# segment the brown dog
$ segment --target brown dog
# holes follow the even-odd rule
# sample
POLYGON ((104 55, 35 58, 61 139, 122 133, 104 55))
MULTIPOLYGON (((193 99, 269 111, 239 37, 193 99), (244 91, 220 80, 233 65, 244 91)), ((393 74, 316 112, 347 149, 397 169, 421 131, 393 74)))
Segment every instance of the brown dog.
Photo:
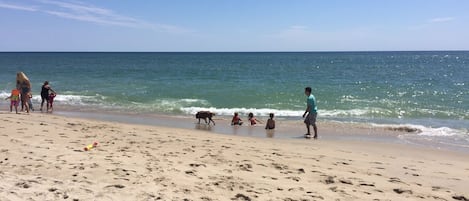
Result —
POLYGON ((198 123, 200 124, 200 120, 203 119, 204 119, 204 120, 207 125, 207 118, 209 119, 208 124, 210 124, 210 122, 213 122, 213 125, 215 125, 215 123, 212 119, 213 115, 214 117, 215 115, 216 114, 209 111, 201 111, 197 112, 195 116, 196 116, 196 117, 199 121, 198 123))

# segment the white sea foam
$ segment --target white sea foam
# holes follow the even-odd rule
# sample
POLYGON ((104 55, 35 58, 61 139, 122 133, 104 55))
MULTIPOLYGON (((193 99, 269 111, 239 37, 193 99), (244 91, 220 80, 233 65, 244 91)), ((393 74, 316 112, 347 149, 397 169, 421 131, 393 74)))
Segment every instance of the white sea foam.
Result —
POLYGON ((204 103, 204 104, 208 103, 208 101, 201 99, 180 99, 181 102, 194 103, 204 103))
MULTIPOLYGON (((100 102, 103 98, 104 100, 106 98, 98 94, 94 96, 74 95, 69 95, 59 94, 55 97, 54 101, 66 104, 75 105, 84 105, 92 103, 100 102)), ((1 91, 0 92, 0 99, 4 99, 10 96, 10 92, 8 92, 3 90, 1 91)), ((39 95, 33 95, 32 99, 33 103, 37 102, 41 102, 41 96, 39 95)))
POLYGON ((349 110, 320 110, 318 115, 321 116, 331 117, 350 116, 362 116, 370 113, 370 110, 364 109, 353 109, 349 110))
MULTIPOLYGON (((75 105, 85 105, 84 101, 96 101, 99 99, 95 96, 89 96, 69 95, 62 95, 58 94, 54 100, 54 101, 68 104, 75 105)), ((41 102, 41 96, 39 95, 33 95, 32 100, 33 103, 37 102, 41 102)), ((4 99, 10 96, 10 93, 8 93, 3 91, 1 92, 0 93, 0 98, 3 99, 4 99)))
POLYGON ((0 94, 0 99, 2 99, 2 100, 10 96, 10 93, 4 92, 6 91, 1 91, 0 94))
POLYGON ((182 111, 187 114, 194 114, 198 112, 199 111, 209 111, 213 112, 218 115, 224 115, 228 116, 233 115, 233 113, 237 112, 241 115, 246 115, 250 113, 251 111, 254 115, 259 116, 267 116, 271 113, 273 113, 277 116, 300 116, 304 113, 302 111, 286 110, 280 110, 264 108, 260 109, 256 108, 226 108, 204 107, 187 107, 185 108, 181 108, 182 111))
POLYGON ((404 124, 370 124, 374 127, 377 127, 395 131, 400 131, 410 133, 414 133, 420 136, 442 137, 457 136, 462 136, 469 137, 469 134, 467 130, 450 128, 448 127, 441 127, 437 128, 427 127, 422 125, 404 124))
POLYGON ((426 136, 467 136, 469 133, 465 132, 463 131, 465 130, 459 130, 446 127, 435 128, 431 128, 425 127, 426 128, 422 129, 422 132, 417 135, 426 136))
MULTIPOLYGON (((93 105, 100 104, 105 97, 99 95, 93 96, 73 95, 65 95, 59 94, 54 98, 54 102, 61 104, 72 105, 77 105, 81 106, 88 105, 93 105)), ((32 99, 33 103, 37 102, 41 102, 41 100, 42 100, 40 95, 33 95, 32 99)))
MULTIPOLYGON (((270 113, 274 113, 276 116, 291 117, 300 117, 304 114, 304 110, 284 110, 265 108, 226 108, 204 107, 184 107, 180 109, 180 110, 187 114, 194 114, 200 111, 210 111, 215 113, 219 115, 233 115, 234 112, 238 112, 241 115, 246 115, 251 112, 257 116, 269 116, 270 113)), ((353 116, 362 116, 370 113, 370 110, 355 109, 350 110, 318 110, 318 116, 323 117, 332 117, 353 116)))
POLYGON ((374 127, 378 128, 382 128, 388 130, 399 131, 411 133, 415 133, 417 134, 422 133, 423 129, 425 129, 425 127, 420 125, 406 124, 378 124, 372 123, 371 125, 374 127))

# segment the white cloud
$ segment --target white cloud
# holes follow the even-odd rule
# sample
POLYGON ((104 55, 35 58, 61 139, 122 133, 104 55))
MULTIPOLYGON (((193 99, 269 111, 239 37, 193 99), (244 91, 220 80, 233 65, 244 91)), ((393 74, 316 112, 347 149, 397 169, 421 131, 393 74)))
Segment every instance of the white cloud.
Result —
POLYGON ((46 4, 54 5, 59 7, 62 8, 70 10, 74 12, 81 13, 88 13, 100 15, 112 15, 112 11, 107 9, 100 8, 90 5, 86 5, 82 3, 79 2, 73 3, 59 1, 49 0, 39 0, 39 2, 46 4))
POLYGON ((455 18, 451 17, 442 17, 440 18, 434 18, 429 20, 430 23, 438 23, 447 22, 455 20, 455 18))
POLYGON ((0 8, 12 9, 15 10, 32 11, 37 11, 37 9, 35 7, 19 5, 11 4, 0 2, 0 8))
POLYGON ((139 28, 148 29, 159 32, 178 33, 192 32, 190 30, 177 26, 158 23, 152 23, 142 20, 122 15, 116 14, 114 11, 75 1, 73 2, 50 0, 36 0, 37 6, 22 6, 0 2, 0 8, 28 11, 37 11, 58 17, 63 18, 105 25, 139 28))
POLYGON ((138 19, 121 15, 115 13, 111 10, 103 8, 96 7, 92 5, 87 5, 79 2, 75 3, 65 2, 61 1, 47 0, 40 0, 42 3, 56 6, 63 11, 50 11, 52 10, 45 11, 46 13, 60 17, 65 18, 95 23, 100 24, 121 26, 139 28, 144 28, 149 29, 160 32, 179 33, 190 32, 190 31, 181 27, 176 26, 172 25, 160 24, 155 24, 147 22, 143 20, 138 19))
POLYGON ((114 25, 132 27, 136 27, 138 26, 133 23, 131 23, 123 21, 108 19, 99 16, 91 15, 85 14, 87 15, 79 15, 72 13, 63 12, 57 11, 44 11, 44 12, 58 17, 72 19, 81 21, 85 21, 94 23, 110 25, 114 25))

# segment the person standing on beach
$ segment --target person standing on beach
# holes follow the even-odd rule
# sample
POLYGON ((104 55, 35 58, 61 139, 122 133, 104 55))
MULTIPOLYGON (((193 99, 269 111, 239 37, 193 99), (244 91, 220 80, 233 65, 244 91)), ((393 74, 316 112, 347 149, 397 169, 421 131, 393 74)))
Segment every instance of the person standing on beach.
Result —
POLYGON ((31 92, 29 93, 28 94, 28 99, 29 97, 28 102, 29 108, 31 111, 35 111, 34 110, 32 102, 32 99, 33 97, 31 92))
POLYGON ((46 80, 42 86, 41 91, 41 104, 40 111, 44 110, 43 109, 44 102, 46 101, 46 106, 48 112, 49 109, 49 91, 52 91, 54 93, 56 92, 49 86, 49 82, 47 81, 46 80))
POLYGON ((47 112, 49 112, 49 108, 51 113, 53 110, 53 103, 54 99, 56 96, 55 92, 53 92, 49 94, 47 106, 47 112))
POLYGON ((303 115, 304 121, 305 125, 306 123, 307 133, 305 136, 307 138, 311 138, 310 127, 311 126, 313 126, 314 132, 314 139, 317 139, 317 128, 316 124, 317 112, 316 100, 313 94, 312 95, 312 91, 311 87, 306 87, 305 90, 305 94, 308 98, 307 99, 307 107, 303 115))
POLYGON ((26 100, 27 98, 27 102, 26 104, 22 104, 21 109, 22 112, 24 109, 24 105, 28 104, 27 105, 29 106, 29 110, 31 111, 35 111, 34 110, 32 102, 32 95, 30 91, 27 95, 26 100))
POLYGON ((28 93, 32 92, 31 91, 31 84, 29 80, 23 72, 18 72, 16 78, 16 86, 19 91, 20 89, 20 94, 21 106, 22 110, 25 108, 27 112, 28 114, 29 112, 29 106, 28 101, 29 103, 29 98, 28 93))
POLYGON ((10 112, 12 112, 12 108, 15 107, 16 114, 18 114, 18 106, 20 99, 20 91, 16 88, 11 91, 11 95, 4 100, 10 99, 11 103, 10 104, 10 112))

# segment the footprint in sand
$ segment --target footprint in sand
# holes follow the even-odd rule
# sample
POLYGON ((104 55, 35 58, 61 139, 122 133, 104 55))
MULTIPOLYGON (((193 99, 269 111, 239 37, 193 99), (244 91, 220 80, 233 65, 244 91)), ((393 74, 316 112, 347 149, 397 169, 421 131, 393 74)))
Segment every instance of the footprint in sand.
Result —
POLYGON ((273 152, 272 155, 278 156, 282 156, 283 155, 276 152, 273 152))
POLYGON ((121 168, 117 168, 115 169, 109 170, 109 169, 106 171, 110 171, 115 175, 121 177, 126 177, 131 175, 131 173, 135 173, 137 172, 133 170, 129 170, 121 168))
POLYGON ((306 190, 302 187, 297 187, 299 188, 289 188, 288 191, 302 191, 306 190))
POLYGON ((389 179, 388 182, 395 183, 401 183, 406 184, 399 179, 400 178, 393 177, 389 179))
POLYGON ((288 169, 288 166, 281 164, 275 163, 270 164, 276 169, 279 170, 284 170, 288 169))
POLYGON ((467 197, 460 195, 456 195, 451 197, 456 200, 466 201, 469 201, 469 198, 465 198, 467 197))
POLYGON ((28 188, 32 187, 31 186, 29 183, 22 181, 24 182, 19 182, 15 184, 15 186, 27 189, 28 188))
POLYGON ((208 197, 203 196, 205 197, 200 197, 200 200, 205 201, 211 201, 214 199, 212 199, 208 197))
POLYGON ((278 178, 267 176, 262 176, 262 178, 264 178, 274 180, 278 180, 278 178))
POLYGON ((243 171, 245 171, 252 172, 251 168, 252 170, 252 165, 250 164, 240 164, 242 165, 238 165, 239 169, 243 171))
POLYGON ((336 162, 332 164, 336 166, 341 165, 351 165, 349 163, 340 161, 341 162, 336 162))
POLYGON ((120 189, 125 188, 125 186, 121 184, 116 184, 112 185, 109 185, 104 188, 116 188, 120 189))
POLYGON ((350 180, 344 179, 339 179, 339 182, 344 184, 353 185, 353 184, 350 180))
POLYGON ((398 194, 408 193, 409 194, 413 194, 412 190, 405 190, 398 188, 392 190, 394 191, 394 192, 398 194))
POLYGON ((439 186, 432 186, 432 191, 437 191, 444 190, 444 188, 439 186))
POLYGON ((358 184, 361 186, 374 187, 375 187, 375 184, 371 183, 367 183, 361 182, 358 184))
POLYGON ((284 178, 288 179, 298 182, 302 179, 300 177, 296 177, 290 176, 291 177, 286 177, 284 178))
POLYGON ((335 183, 334 178, 333 176, 326 176, 326 179, 322 180, 321 182, 322 182, 326 184, 331 184, 335 183))
POLYGON ((188 170, 184 172, 186 173, 184 174, 187 174, 193 176, 197 176, 196 173, 198 171, 194 170, 188 170))
POLYGON ((206 165, 204 164, 197 164, 193 163, 188 165, 191 167, 206 167, 206 165))
POLYGON ((232 197, 231 200, 240 201, 251 201, 251 198, 243 194, 239 193, 235 195, 233 199, 232 197))
POLYGON ((375 169, 384 170, 386 169, 383 167, 374 167, 375 169))

